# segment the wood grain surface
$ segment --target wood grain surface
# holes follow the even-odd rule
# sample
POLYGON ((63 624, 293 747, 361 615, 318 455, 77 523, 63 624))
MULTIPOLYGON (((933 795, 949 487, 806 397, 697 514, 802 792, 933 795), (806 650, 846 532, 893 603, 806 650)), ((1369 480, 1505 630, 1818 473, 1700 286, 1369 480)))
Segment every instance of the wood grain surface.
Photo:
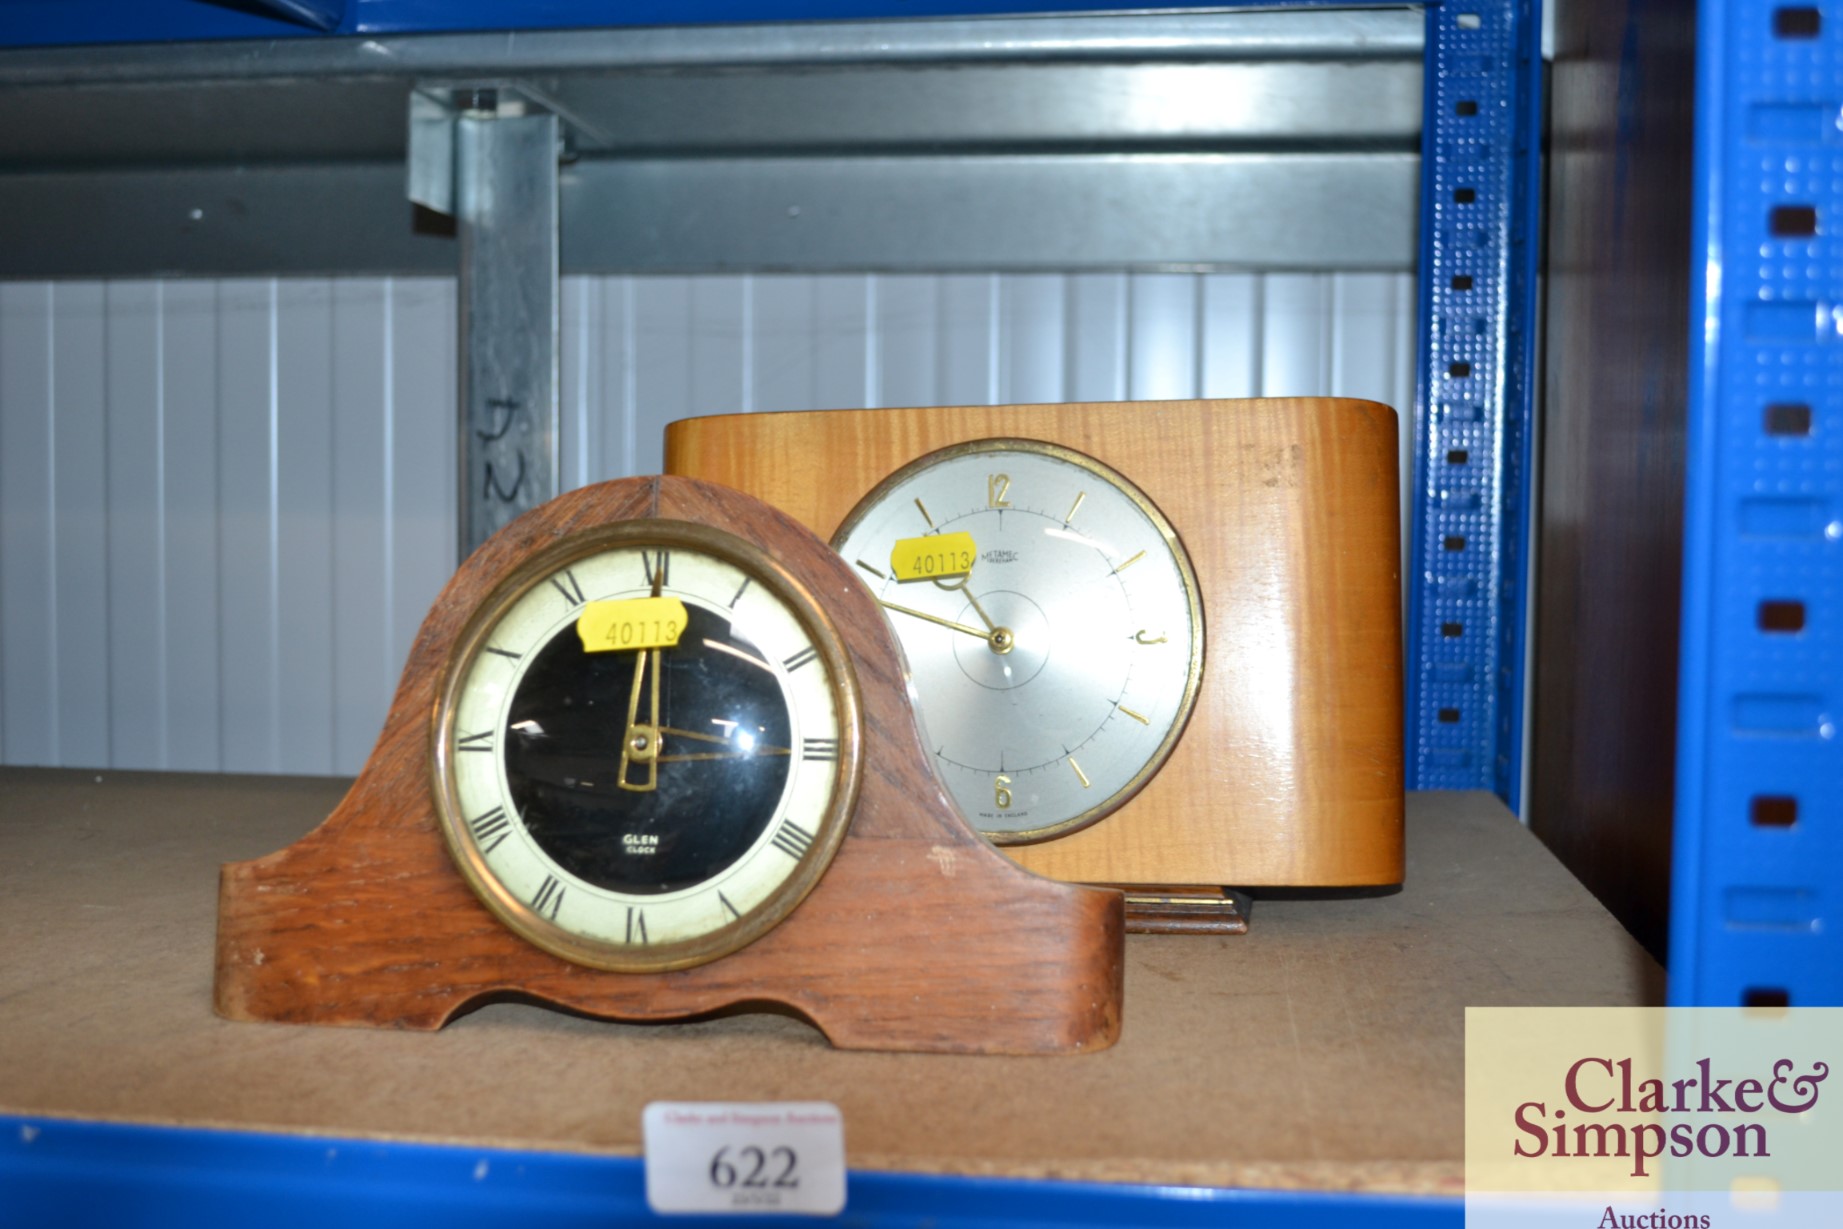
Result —
POLYGON ((1402 873, 1403 768, 1397 430, 1393 410, 1374 402, 1328 398, 833 411, 707 417, 671 423, 666 432, 666 469, 748 490, 829 538, 862 496, 900 465, 947 445, 1007 435, 1075 448, 1119 471, 1144 491, 1173 525, 1191 556, 1202 593, 1207 646, 1203 684, 1188 728, 1161 772, 1119 812, 1071 836, 1003 851, 1030 870, 1073 882, 1262 886, 1351 886, 1399 883, 1402 873))
POLYGON ((739 1005, 778 1005, 810 1019, 839 1047, 975 1053, 1048 1053, 1103 1049, 1119 1034, 1122 988, 1122 906, 1118 893, 1072 887, 1021 872, 966 826, 935 783, 904 694, 898 649, 875 601, 824 542, 750 497, 681 478, 621 480, 573 492, 523 516, 473 554, 443 591, 418 636, 377 748, 345 799, 318 829, 278 854, 225 866, 221 872, 215 994, 218 1012, 228 1018, 435 1029, 472 1004, 501 997, 530 998, 608 1019, 639 1020, 692 1017, 739 1005), (782 925, 738 952, 693 969, 653 974, 608 973, 572 964, 516 938, 480 904, 451 863, 436 826, 429 767, 430 724, 444 667, 470 613, 517 563, 574 531, 643 515, 717 525, 766 549, 827 608, 840 632, 860 684, 867 756, 856 809, 845 842, 820 883, 782 925))

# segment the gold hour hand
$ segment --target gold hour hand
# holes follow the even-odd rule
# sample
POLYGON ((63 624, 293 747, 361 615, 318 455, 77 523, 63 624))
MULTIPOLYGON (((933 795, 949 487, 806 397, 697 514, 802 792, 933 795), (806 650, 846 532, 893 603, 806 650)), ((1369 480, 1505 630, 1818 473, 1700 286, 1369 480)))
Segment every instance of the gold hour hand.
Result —
POLYGON ((958 578, 958 584, 943 580, 934 580, 934 585, 943 591, 959 593, 965 597, 986 626, 988 636, 997 630, 997 626, 986 612, 970 589, 971 574, 968 572, 958 578))
POLYGON ((660 649, 641 650, 636 657, 634 677, 622 740, 617 784, 620 789, 635 792, 650 792, 656 790, 662 737, 659 722, 660 649), (639 721, 641 696, 649 673, 651 678, 648 720, 639 721), (640 781, 629 780, 630 764, 643 764, 646 770, 640 781))
POLYGON ((970 589, 962 586, 964 595, 986 626, 989 635, 995 634, 1001 630, 984 610, 970 589))
MULTIPOLYGON (((726 746, 735 749, 721 758, 744 757, 751 755, 766 755, 789 754, 790 749, 765 745, 756 745, 750 748, 740 748, 731 739, 701 732, 662 726, 658 728, 660 734, 726 746)), ((662 757, 662 762, 673 762, 693 757, 679 756, 675 757, 662 757)))
MULTIPOLYGON (((960 593, 965 597, 985 625, 986 630, 982 633, 961 624, 946 624, 957 629, 972 631, 985 638, 993 652, 1001 655, 1009 653, 1016 645, 1015 633, 1009 628, 997 625, 983 608, 969 587, 970 573, 959 578, 959 583, 951 584, 937 579, 934 584, 945 591, 960 593)), ((914 611, 905 611, 923 618, 932 618, 914 611)), ((884 606, 892 606, 887 601, 884 606)))
POLYGON ((723 761, 791 755, 789 748, 763 746, 747 750, 739 750, 668 755, 658 756, 658 763, 675 763, 709 761, 723 761))
POLYGON ((730 740, 724 737, 690 730, 661 726, 659 732, 698 741, 729 745, 730 740))

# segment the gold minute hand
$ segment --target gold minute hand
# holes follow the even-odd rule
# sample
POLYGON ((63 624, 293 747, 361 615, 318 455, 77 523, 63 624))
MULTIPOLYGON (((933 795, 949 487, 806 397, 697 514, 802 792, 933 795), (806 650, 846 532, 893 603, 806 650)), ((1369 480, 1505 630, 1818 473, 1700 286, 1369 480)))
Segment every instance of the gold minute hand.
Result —
POLYGON ((943 618, 884 600, 879 599, 881 605, 885 608, 971 635, 983 640, 989 640, 988 632, 976 627, 943 618))

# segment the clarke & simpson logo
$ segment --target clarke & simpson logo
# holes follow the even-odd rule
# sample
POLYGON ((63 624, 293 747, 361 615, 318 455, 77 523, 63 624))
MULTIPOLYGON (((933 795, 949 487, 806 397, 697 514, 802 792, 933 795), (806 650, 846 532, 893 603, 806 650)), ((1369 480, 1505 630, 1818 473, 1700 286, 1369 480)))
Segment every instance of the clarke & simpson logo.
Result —
POLYGON ((1466 1208, 1468 1229, 1766 1229, 1843 1226, 1843 1093, 1830 1093, 1830 1070, 1843 1056, 1843 1009, 1540 1009, 1468 1009, 1466 1040, 1466 1208))
POLYGON ((1766 1157, 1771 1155, 1766 1123, 1748 1120, 1731 1125, 1726 1115, 1760 1115, 1769 1110, 1782 1115, 1800 1115, 1816 1106, 1829 1068, 1817 1060, 1806 1074, 1796 1075, 1798 1063, 1785 1057, 1773 1063, 1769 1077, 1718 1078, 1711 1058, 1697 1060, 1693 1075, 1668 1081, 1658 1078, 1635 1078, 1633 1058, 1586 1057, 1571 1063, 1562 1080, 1562 1094, 1551 1113, 1549 1101, 1527 1100, 1516 1108, 1514 1155, 1523 1158, 1631 1158, 1631 1176, 1646 1177, 1648 1163, 1667 1154, 1675 1158, 1766 1157), (1665 1113, 1680 1118, 1668 1126, 1655 1119, 1665 1113))

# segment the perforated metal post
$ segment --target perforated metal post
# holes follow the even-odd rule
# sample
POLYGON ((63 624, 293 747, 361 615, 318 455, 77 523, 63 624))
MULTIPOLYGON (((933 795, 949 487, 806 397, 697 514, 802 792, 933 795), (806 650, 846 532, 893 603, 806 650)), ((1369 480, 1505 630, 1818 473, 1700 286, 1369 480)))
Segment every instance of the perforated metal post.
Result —
POLYGON ((1520 804, 1527 541, 1540 100, 1539 26, 1535 4, 1513 0, 1460 0, 1428 8, 1424 115, 1416 500, 1412 528, 1407 685, 1411 789, 1491 789, 1515 808, 1520 804))
POLYGON ((1764 0, 1705 0, 1698 12, 1696 145, 1685 544, 1669 997, 1677 1004, 1843 1005, 1843 539, 1843 136, 1843 40, 1834 9, 1764 0))

